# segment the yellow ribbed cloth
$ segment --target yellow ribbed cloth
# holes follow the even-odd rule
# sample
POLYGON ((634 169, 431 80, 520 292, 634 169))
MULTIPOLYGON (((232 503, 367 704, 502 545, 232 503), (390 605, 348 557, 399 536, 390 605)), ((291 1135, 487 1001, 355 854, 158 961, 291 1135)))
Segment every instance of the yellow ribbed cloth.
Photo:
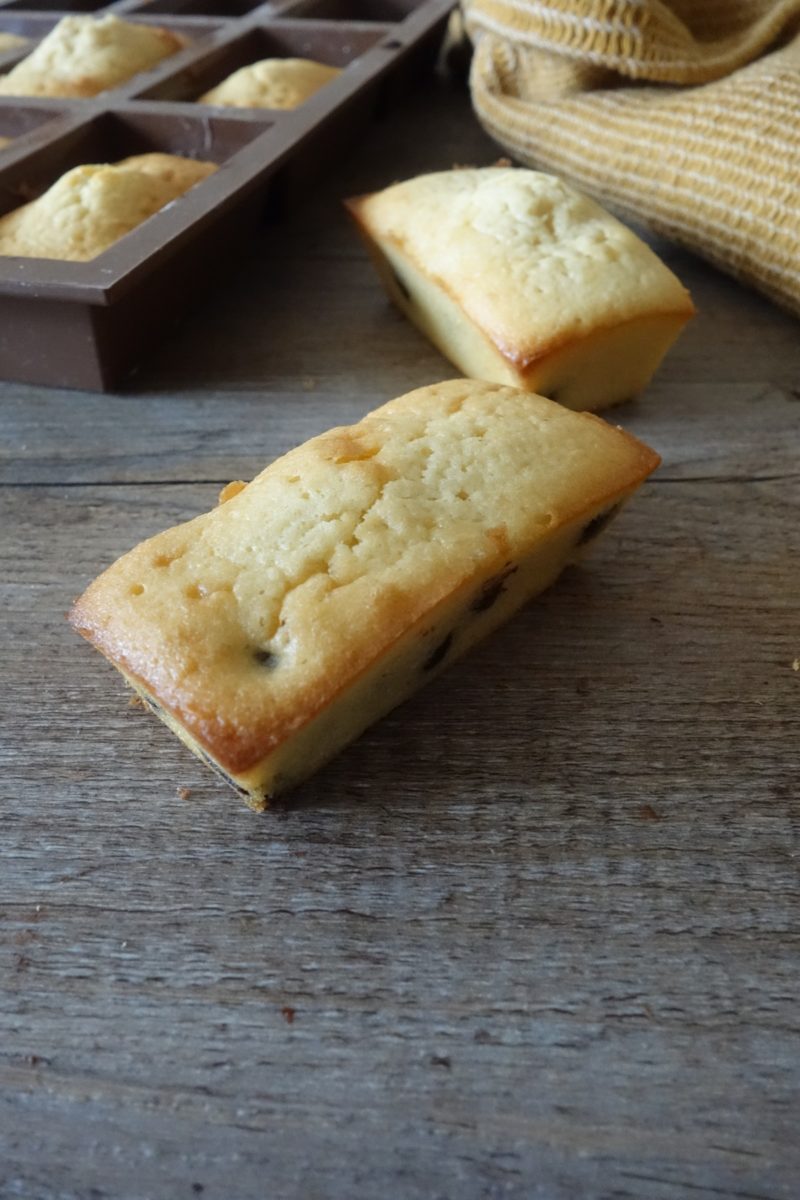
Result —
POLYGON ((646 221, 656 231, 696 251, 800 315, 800 0, 463 0, 466 25, 475 47, 471 73, 472 102, 485 129, 519 161, 566 176, 621 214, 646 221))

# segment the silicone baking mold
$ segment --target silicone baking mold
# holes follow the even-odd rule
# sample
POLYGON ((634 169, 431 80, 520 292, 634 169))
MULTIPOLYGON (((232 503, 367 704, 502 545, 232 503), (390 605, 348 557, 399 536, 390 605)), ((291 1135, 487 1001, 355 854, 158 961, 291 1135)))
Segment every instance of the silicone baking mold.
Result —
POLYGON ((130 155, 156 150, 217 162, 219 170, 89 262, 76 263, 34 258, 0 257, 0 378, 99 390, 115 388, 166 332, 200 291, 218 279, 228 261, 270 211, 275 211, 329 164, 367 121, 393 99, 434 59, 453 0, 299 0, 279 6, 236 0, 123 0, 109 6, 82 0, 55 13, 34 0, 0 0, 0 30, 28 37, 32 44, 0 54, 0 74, 7 71, 66 14, 106 12, 168 28, 186 37, 187 47, 150 70, 88 100, 0 97, 0 136, 13 139, 0 153, 0 214, 41 194, 65 171, 82 163, 114 162, 130 155), (341 74, 297 109, 285 111, 215 107, 197 102, 197 98, 240 67, 266 57, 305 57, 343 68, 341 74))

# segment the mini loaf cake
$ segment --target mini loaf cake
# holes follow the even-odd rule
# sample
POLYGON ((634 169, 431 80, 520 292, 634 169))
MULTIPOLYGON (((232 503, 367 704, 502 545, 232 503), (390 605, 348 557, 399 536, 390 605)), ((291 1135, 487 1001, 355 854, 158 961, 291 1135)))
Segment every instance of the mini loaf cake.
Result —
POLYGON ((61 177, 39 198, 0 217, 0 255, 86 261, 93 259, 122 237, 216 170, 216 164, 159 153, 150 153, 126 159, 114 165, 85 165, 74 168, 61 177))
POLYGON ((521 169, 494 167, 482 169, 459 169, 422 176, 347 202, 386 288, 401 309, 464 374, 539 392, 573 409, 598 409, 630 398, 644 387, 694 309, 685 288, 649 247, 601 207, 554 176, 521 169))
POLYGON ((572 413, 546 399, 496 384, 459 380, 419 389, 372 412, 355 426, 333 429, 278 459, 249 484, 229 485, 217 509, 145 541, 106 570, 74 605, 70 618, 74 627, 104 653, 176 734, 260 809, 272 795, 300 781, 554 580, 657 464, 655 452, 594 416, 572 413))
POLYGON ((295 58, 266 59, 241 68, 215 87, 199 97, 197 102, 209 105, 287 110, 299 107, 310 97, 341 74, 341 69, 310 60, 295 58))
POLYGON ((76 15, 63 18, 26 58, 0 79, 0 95, 66 97, 89 97, 116 86, 185 46, 183 39, 167 30, 153 26, 126 22, 111 14, 97 18, 87 15, 76 15))

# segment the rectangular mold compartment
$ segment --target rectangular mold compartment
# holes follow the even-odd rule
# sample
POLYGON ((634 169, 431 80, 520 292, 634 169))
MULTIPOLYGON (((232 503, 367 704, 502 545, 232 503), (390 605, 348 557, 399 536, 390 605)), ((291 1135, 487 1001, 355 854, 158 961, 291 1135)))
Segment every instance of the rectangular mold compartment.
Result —
POLYGON ((0 213, 40 194, 65 171, 81 163, 111 161, 154 150, 216 161, 225 167, 139 226, 89 263, 15 257, 0 258, 0 378, 103 390, 117 385, 155 342, 163 339, 194 298, 224 271, 225 265, 260 222, 269 175, 269 152, 260 143, 269 137, 270 122, 240 121, 234 116, 169 114, 149 105, 108 111, 65 131, 26 158, 0 169, 0 213))
POLYGON ((35 42, 24 35, 17 33, 12 29, 6 28, 2 20, 2 11, 0 8, 0 76, 6 73, 31 51, 35 42))
POLYGON ((182 16, 198 16, 228 19, 246 16, 258 9, 272 7, 264 0, 122 0, 127 3, 126 12, 137 16, 171 14, 182 16))
MULTIPOLYGON (((12 11, 17 1, 13 0, 11 6, 0 8, 0 31, 28 38, 30 44, 0 54, 0 74, 4 74, 31 52, 34 48, 65 16, 97 16, 113 15, 132 23, 161 26, 182 37, 186 44, 184 49, 178 51, 168 59, 162 59, 150 69, 140 72, 112 88, 107 89, 91 99, 125 96, 169 61, 171 66, 175 58, 181 64, 197 51, 198 44, 225 25, 225 21, 206 18, 164 16, 161 20, 134 13, 123 12, 119 9, 98 12, 35 12, 27 11, 12 11)), ((84 105, 88 100, 82 98, 72 98, 84 105)))
MULTIPOLYGON (((64 171, 81 163, 112 161, 154 149, 218 161, 221 169, 139 226, 91 262, 75 263, 38 258, 0 257, 0 377, 28 382, 104 390, 118 385, 154 344, 168 336, 176 319, 224 270, 231 257, 270 211, 280 211, 281 200, 305 199, 310 181, 353 140, 370 117, 411 84, 422 63, 433 59, 453 0, 424 0, 405 11, 410 0, 347 0, 365 20, 315 20, 308 7, 323 0, 300 0, 304 12, 299 19, 283 0, 256 6, 236 0, 238 16, 209 12, 220 0, 154 0, 161 8, 173 3, 177 12, 161 12, 140 0, 118 0, 105 10, 138 22, 161 25, 189 36, 194 43, 150 70, 90 99, 0 98, 0 125, 4 109, 18 109, 19 144, 0 155, 0 215, 44 192, 64 171), (197 105, 194 99, 240 67, 267 56, 311 57, 344 68, 339 76, 296 109, 285 111, 197 105), (396 20, 381 22, 384 12, 396 20)), ((11 9, 0 0, 0 28, 39 41, 65 13, 11 9)))
POLYGON ((285 16, 295 19, 333 20, 355 22, 399 23, 420 7, 419 0, 296 0, 285 11, 285 16))
MULTIPOLYGON (((162 68, 158 82, 134 93, 139 98, 193 102, 241 68, 268 58, 282 58, 295 57, 313 59, 331 66, 346 67, 374 47, 386 30, 325 22, 285 21, 277 19, 247 28, 228 40, 221 41, 177 72, 170 72, 166 63, 162 68)), ((339 82, 335 81, 311 98, 315 100, 339 82)), ((233 107, 216 111, 237 111, 233 107)))
POLYGON ((155 151, 223 163, 270 126, 268 118, 259 124, 237 120, 236 115, 200 113, 195 117, 182 111, 178 115, 150 106, 139 107, 132 105, 103 112, 85 121, 77 122, 21 159, 0 170, 0 214, 40 195, 65 172, 79 165, 113 163, 132 156, 155 151))
POLYGON ((8 144, 0 145, 0 164, 6 161, 8 154, 13 151, 30 150, 36 142, 48 139, 52 134, 51 123, 72 114, 71 110, 35 102, 30 104, 10 98, 0 97, 0 139, 8 139, 8 144))
POLYGON ((44 13, 59 20, 62 16, 98 12, 100 9, 109 9, 109 0, 72 0, 66 5, 56 3, 52 0, 8 0, 2 7, 2 12, 20 10, 36 13, 44 13))
POLYGON ((28 44, 3 52, 2 72, 5 72, 11 64, 5 60, 13 54, 14 62, 24 58, 33 48, 58 22, 63 16, 72 14, 57 12, 32 12, 28 10, 16 12, 10 6, 0 8, 0 33, 7 33, 28 39, 28 44))

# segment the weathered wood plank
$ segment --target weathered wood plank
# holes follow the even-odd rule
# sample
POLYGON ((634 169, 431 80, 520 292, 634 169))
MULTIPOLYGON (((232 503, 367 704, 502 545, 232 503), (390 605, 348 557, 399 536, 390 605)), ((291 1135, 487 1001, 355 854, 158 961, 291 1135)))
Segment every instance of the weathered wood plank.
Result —
MULTIPOLYGON (((453 376, 441 359, 436 367, 416 369, 381 390, 372 382, 381 370, 378 356, 369 355, 370 377, 360 382, 357 376, 357 347, 351 347, 351 392, 331 392, 317 385, 301 394, 282 390, 237 396, 225 394, 199 400, 194 394, 138 398, 137 419, 130 419, 131 398, 101 396, 81 398, 82 417, 92 428, 91 443, 70 434, 71 413, 61 393, 40 393, 34 405, 27 396, 9 397, 5 404, 6 449, 0 452, 0 484, 174 483, 202 480, 222 484, 233 478, 251 478, 274 457, 331 426, 357 421, 372 407, 435 378, 453 376)), ((799 473, 800 403, 789 390, 767 383, 682 383, 678 385, 659 377, 638 401, 616 407, 607 417, 653 443, 665 458, 659 478, 770 478, 799 473)))
MULTIPOLYGON (((797 678, 790 665, 798 595, 770 536, 790 500, 782 484, 682 484, 650 489, 598 546, 596 556, 468 660, 385 721, 304 789, 299 809, 256 821, 144 714, 126 707, 123 689, 55 619, 92 558, 125 530, 130 541, 174 512, 176 488, 32 490, 10 496, 37 510, 41 541, 20 572, 21 595, 39 594, 37 621, 3 601, 31 687, 16 686, 13 713, 33 745, 49 740, 58 756, 4 768, 8 785, 25 787, 26 806, 6 828, 7 1035, 4 1086, 46 1135, 46 1154, 86 1135, 97 1150, 80 1168, 72 1194, 144 1195, 201 1181, 213 1192, 235 1168, 242 1196, 257 1195, 261 1169, 273 1171, 279 1195, 371 1195, 380 1184, 406 1195, 483 1195, 490 1184, 522 1197, 534 1177, 553 1194, 682 1195, 683 1184, 766 1196, 791 1196, 795 1074, 787 1070, 786 1049, 797 1038, 797 824, 793 801, 794 766, 784 758, 794 724, 797 678), (362 1175, 352 1168, 366 1140, 384 1145, 388 1158, 362 1175), (186 1010, 191 1029, 164 1016, 186 1010), (47 709, 38 691, 49 676, 47 709)), ((199 508, 209 489, 191 488, 199 508)))

